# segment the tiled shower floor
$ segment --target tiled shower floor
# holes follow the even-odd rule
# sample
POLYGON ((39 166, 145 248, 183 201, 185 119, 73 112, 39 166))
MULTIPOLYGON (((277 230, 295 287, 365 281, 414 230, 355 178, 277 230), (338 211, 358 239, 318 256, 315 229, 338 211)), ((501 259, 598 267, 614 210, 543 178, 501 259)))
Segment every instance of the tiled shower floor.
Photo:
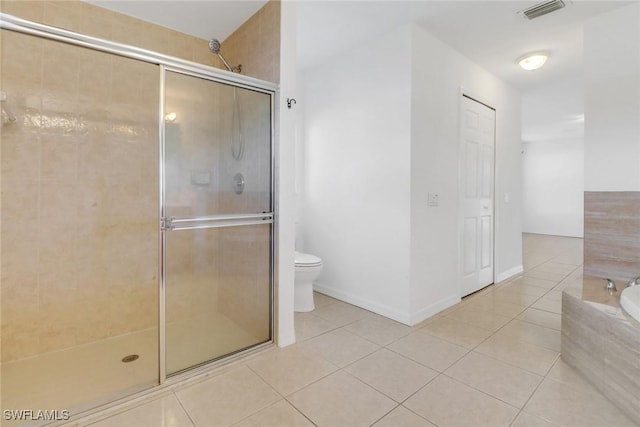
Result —
POLYGON ((315 312, 296 314, 297 344, 283 349, 273 349, 224 370, 204 381, 177 389, 163 396, 97 422, 93 426, 313 426, 475 426, 634 426, 607 400, 559 359, 561 291, 572 280, 581 276, 582 240, 534 235, 524 235, 525 273, 464 299, 461 303, 414 327, 405 326, 348 304, 317 294, 315 312))
MULTIPOLYGON (((147 389, 158 383, 158 331, 156 327, 139 332, 118 336, 84 345, 4 364, 2 368, 2 409, 55 408, 72 409, 83 402, 98 402, 125 390, 132 392, 147 389), (140 357, 134 362, 122 363, 121 358, 133 353, 140 357)), ((256 339, 231 320, 216 312, 211 312, 206 319, 193 319, 167 324, 167 339, 172 347, 167 362, 170 371, 208 361, 211 354, 225 354, 233 350, 254 344, 256 339), (216 325, 214 330, 208 325, 216 325)), ((18 423, 5 423, 12 426, 18 423)))

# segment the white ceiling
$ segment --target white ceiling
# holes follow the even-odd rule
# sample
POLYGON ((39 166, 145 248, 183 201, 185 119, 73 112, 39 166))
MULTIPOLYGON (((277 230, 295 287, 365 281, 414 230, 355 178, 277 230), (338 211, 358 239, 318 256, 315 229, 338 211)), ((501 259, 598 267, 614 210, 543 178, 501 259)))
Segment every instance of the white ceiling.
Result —
POLYGON ((160 25, 182 32, 208 40, 214 38, 223 41, 265 4, 268 0, 129 0, 83 0, 89 3, 160 25))
MULTIPOLYGON (((565 8, 534 20, 529 20, 517 13, 544 0, 498 1, 321 1, 308 0, 298 4, 298 62, 302 69, 310 68, 357 44, 375 37, 383 37, 389 31, 402 25, 413 23, 421 26, 435 36, 523 93, 523 141, 537 141, 583 137, 584 133, 584 115, 582 77, 583 24, 590 18, 630 3, 629 1, 597 1, 565 0, 565 8), (515 60, 525 53, 540 50, 548 51, 550 56, 543 69, 528 72, 521 69, 515 60)), ((384 52, 379 53, 384 60, 384 52)))
MULTIPOLYGON (((419 25, 492 73, 523 92, 523 139, 530 141, 577 136, 583 132, 583 123, 575 118, 584 113, 582 98, 582 28, 585 21, 597 15, 639 0, 619 1, 564 0, 567 7, 537 19, 529 21, 517 12, 545 0, 488 1, 374 0, 345 1, 339 0, 299 0, 297 4, 297 52, 298 64, 301 69, 312 67, 363 41, 383 36, 401 25, 412 23, 419 25), (521 71, 515 60, 524 53, 538 50, 549 50, 550 58, 542 69, 531 72, 521 71)), ((91 3, 206 39, 216 38, 223 40, 265 4, 267 0, 159 0, 84 0, 91 3)), ((380 51, 380 56, 383 61, 385 52, 380 51)))
POLYGON ((505 81, 524 91, 552 81, 558 77, 580 72, 582 64, 582 25, 589 18, 628 3, 608 0, 604 1, 564 1, 568 4, 565 8, 534 20, 529 20, 517 13, 544 0, 498 1, 311 1, 298 3, 298 58, 301 68, 310 67, 346 48, 372 37, 383 37, 386 32, 403 24, 414 23, 420 25, 432 34, 505 81), (546 50, 550 52, 550 58, 543 69, 532 72, 524 72, 515 61, 522 54, 537 50, 546 50))

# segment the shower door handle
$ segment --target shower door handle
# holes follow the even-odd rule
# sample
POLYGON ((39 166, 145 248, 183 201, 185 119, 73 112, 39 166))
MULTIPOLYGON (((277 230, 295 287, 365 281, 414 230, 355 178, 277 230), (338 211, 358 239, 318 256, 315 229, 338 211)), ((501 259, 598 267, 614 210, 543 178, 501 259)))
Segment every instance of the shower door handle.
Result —
POLYGON ((214 228, 247 225, 269 224, 273 223, 273 213, 263 212, 264 213, 248 214, 226 215, 217 215, 197 217, 167 217, 161 218, 161 231, 169 231, 191 229, 195 229, 214 228))

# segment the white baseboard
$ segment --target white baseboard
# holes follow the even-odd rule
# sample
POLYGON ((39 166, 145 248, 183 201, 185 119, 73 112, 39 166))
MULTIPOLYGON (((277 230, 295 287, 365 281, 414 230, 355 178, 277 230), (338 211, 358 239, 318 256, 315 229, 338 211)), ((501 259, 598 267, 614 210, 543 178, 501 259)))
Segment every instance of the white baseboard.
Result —
POLYGON ((452 296, 439 301, 419 310, 412 314, 401 312, 395 309, 379 303, 321 284, 315 282, 314 290, 318 292, 365 309, 409 326, 413 326, 447 308, 461 301, 459 296, 452 296))
POLYGON ((416 312, 412 313, 411 318, 411 325, 415 325, 440 312, 460 302, 461 298, 458 296, 453 296, 446 298, 421 309, 416 312))
POLYGON ((512 277, 518 274, 523 272, 523 265, 520 265, 503 272, 498 274, 495 279, 495 283, 499 283, 512 277))
POLYGON ((407 325, 411 325, 410 320, 410 316, 406 313, 401 312, 385 305, 348 293, 342 291, 319 283, 314 283, 313 287, 315 291, 368 310, 407 325))
POLYGON ((286 347, 290 345, 295 344, 296 342, 295 330, 288 330, 290 331, 280 332, 278 335, 278 339, 276 344, 280 347, 286 347))

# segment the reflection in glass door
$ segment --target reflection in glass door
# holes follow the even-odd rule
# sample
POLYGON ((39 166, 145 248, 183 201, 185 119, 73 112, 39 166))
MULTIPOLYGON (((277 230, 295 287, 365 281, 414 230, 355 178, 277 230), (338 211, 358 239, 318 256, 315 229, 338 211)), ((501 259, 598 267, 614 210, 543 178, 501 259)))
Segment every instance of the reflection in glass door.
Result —
POLYGON ((272 93, 234 86, 192 75, 165 70, 163 181, 163 262, 165 361, 167 376, 271 340, 272 291, 272 93))

